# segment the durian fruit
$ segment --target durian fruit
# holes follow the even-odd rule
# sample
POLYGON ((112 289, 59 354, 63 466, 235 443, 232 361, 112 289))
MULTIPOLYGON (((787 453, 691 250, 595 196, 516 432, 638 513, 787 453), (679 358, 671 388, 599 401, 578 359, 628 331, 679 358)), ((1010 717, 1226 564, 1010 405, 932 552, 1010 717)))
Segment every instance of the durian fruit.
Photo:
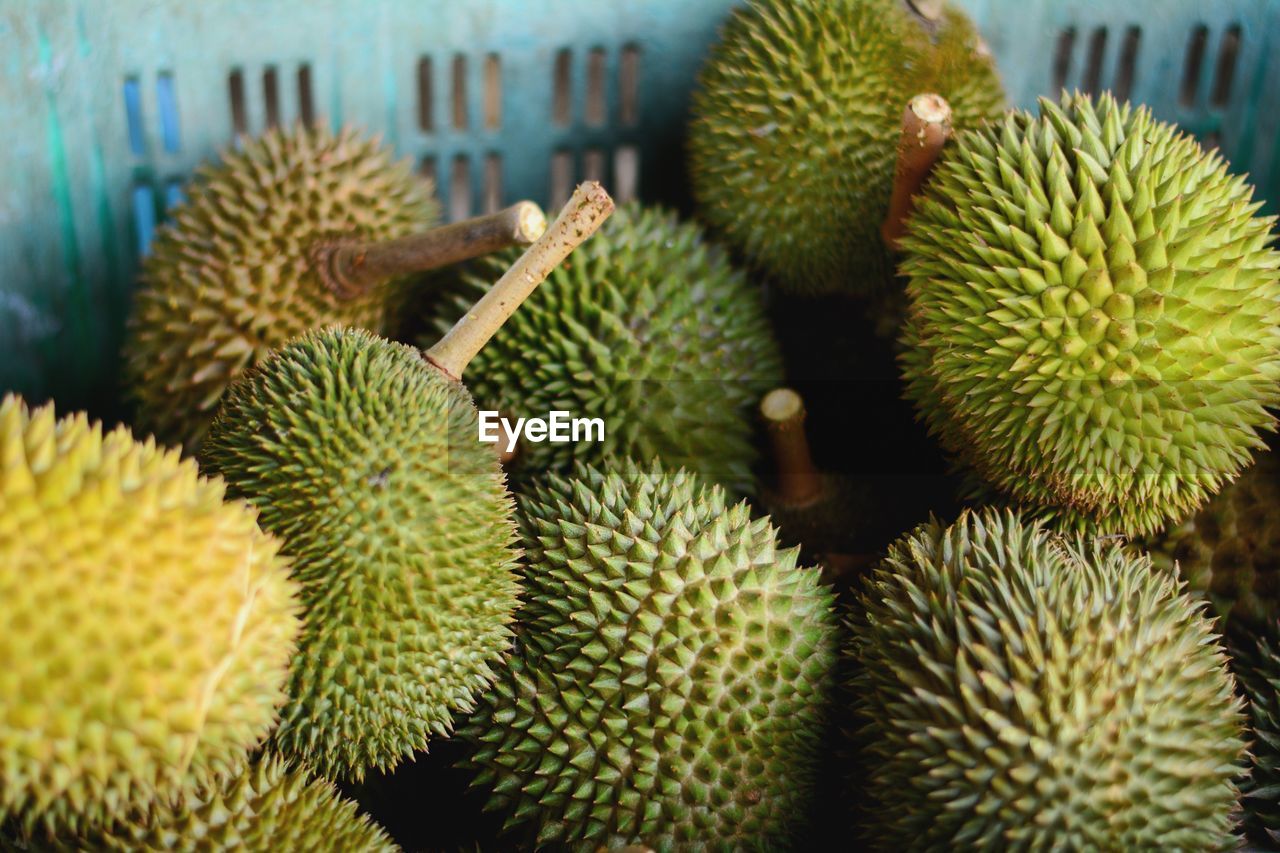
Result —
POLYGON ((1179 570, 1192 591, 1207 597, 1220 618, 1240 621, 1256 627, 1280 619, 1280 464, 1272 453, 1264 453, 1240 478, 1225 488, 1192 517, 1145 543, 1158 567, 1179 570))
POLYGON ((1039 117, 1017 112, 999 126, 962 134, 927 186, 903 242, 910 303, 901 359, 909 396, 946 447, 1012 502, 1087 516, 1107 534, 1145 535, 1186 517, 1246 467, 1275 418, 1266 409, 1280 404, 1280 254, 1270 248, 1273 219, 1260 217, 1245 179, 1230 175, 1223 160, 1141 108, 1081 95, 1064 95, 1061 104, 1042 99, 1039 117))
POLYGON ((299 630, 297 590, 275 540, 258 529, 253 510, 238 502, 225 502, 222 482, 197 475, 195 463, 152 443, 135 441, 124 427, 106 433, 80 413, 57 420, 52 404, 31 411, 15 396, 0 401, 0 700, 0 820, 36 835, 103 825, 130 810, 166 800, 238 769, 274 725, 284 694, 288 662, 299 630))
POLYGON ((290 767, 277 756, 261 757, 236 778, 192 793, 179 803, 141 812, 73 846, 77 848, 108 851, 186 851, 193 853, 230 850, 271 851, 389 852, 399 850, 383 830, 358 810, 355 803, 342 797, 331 783, 290 767))
POLYGON ((580 190, 570 204, 581 206, 561 218, 444 339, 426 353, 353 329, 328 329, 305 334, 252 369, 230 389, 200 450, 201 465, 226 477, 230 489, 260 508, 263 527, 281 536, 302 586, 307 622, 291 672, 290 697, 274 742, 286 757, 313 767, 324 776, 360 780, 369 769, 388 770, 427 744, 428 735, 447 736, 456 713, 470 710, 511 641, 510 623, 517 604, 513 508, 494 449, 477 441, 478 417, 469 394, 458 378, 474 353, 547 273, 543 264, 554 265, 599 223, 590 219, 610 200, 580 190))
POLYGON ((1251 841, 1273 848, 1280 845, 1280 638, 1280 622, 1273 620, 1251 632, 1241 631, 1239 625, 1232 625, 1228 633, 1232 667, 1248 704, 1250 769, 1240 780, 1243 832, 1251 841))
POLYGON ((853 688, 866 780, 868 838, 873 849, 953 850, 1060 849, 1083 850, 1211 850, 1229 847, 1237 792, 1232 781, 1243 759, 1242 705, 1204 606, 1180 590, 1178 582, 1117 542, 1059 538, 1009 512, 966 512, 951 528, 932 520, 898 542, 867 582, 851 617, 853 688))
POLYGON ((545 218, 536 204, 524 201, 499 212, 427 230, 439 214, 430 182, 414 174, 408 161, 395 162, 380 142, 347 128, 335 135, 326 128, 300 126, 273 130, 223 154, 222 162, 201 168, 168 223, 158 230, 151 254, 144 261, 126 346, 126 381, 138 407, 138 423, 164 440, 196 448, 228 384, 272 350, 306 330, 339 323, 384 332, 404 298, 406 276, 516 244, 527 245, 545 229, 545 218))
POLYGON ((995 68, 972 23, 955 7, 921 3, 922 15, 904 0, 754 0, 728 20, 721 40, 704 67, 693 100, 689 152, 693 189, 702 217, 790 290, 809 292, 854 289, 867 293, 884 286, 890 265, 878 231, 888 209, 903 105, 922 91, 940 94, 952 104, 956 127, 970 127, 1001 114, 1005 100, 995 68))
POLYGON ((796 567, 798 549, 780 550, 768 519, 751 520, 746 503, 729 507, 722 488, 705 486, 690 472, 669 473, 657 462, 641 467, 629 460, 609 473, 579 464, 571 480, 552 474, 521 502, 525 592, 517 652, 462 734, 476 742, 477 785, 492 789, 491 807, 507 812, 509 827, 527 826, 540 846, 589 851, 640 843, 660 850, 770 848, 785 846, 811 798, 835 637, 832 592, 819 582, 818 570, 796 567))
MULTIPOLYGON (((597 465, 610 458, 662 459, 671 467, 686 467, 738 494, 751 493, 754 456, 752 410, 762 393, 781 379, 781 358, 759 292, 695 224, 680 223, 673 213, 632 203, 622 207, 570 264, 557 270, 477 357, 471 369, 471 389, 484 408, 501 410, 510 418, 544 417, 554 409, 604 421, 604 441, 522 443, 516 476, 552 471, 567 473, 575 459, 597 465)), ((479 261, 479 273, 437 323, 444 327, 460 316, 507 257, 479 261)))

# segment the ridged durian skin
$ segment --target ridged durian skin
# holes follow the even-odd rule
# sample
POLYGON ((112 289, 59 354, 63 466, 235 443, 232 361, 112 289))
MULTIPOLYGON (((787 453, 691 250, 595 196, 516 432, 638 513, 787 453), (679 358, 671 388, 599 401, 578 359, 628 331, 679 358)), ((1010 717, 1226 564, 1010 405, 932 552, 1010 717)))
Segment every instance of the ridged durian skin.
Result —
POLYGON ((1232 782, 1243 756, 1241 703, 1202 604, 1180 591, 1175 580, 1114 540, 1059 539, 1009 512, 965 513, 952 527, 928 522, 898 542, 864 586, 851 618, 853 689, 867 775, 868 835, 874 849, 985 849, 1210 850, 1229 846, 1236 792, 1232 782))
POLYGON ((189 196, 170 213, 171 221, 160 229, 143 264, 126 343, 126 383, 137 405, 137 425, 164 441, 196 448, 227 386, 248 367, 303 331, 335 323, 382 331, 388 304, 399 291, 393 284, 348 301, 338 299, 312 271, 308 254, 315 242, 334 237, 379 240, 403 236, 433 225, 439 211, 429 183, 414 174, 408 162, 396 162, 381 144, 348 128, 336 134, 323 127, 275 129, 224 153, 219 163, 202 167, 186 190, 189 196))
POLYGON ((1255 627, 1275 622, 1280 615, 1280 464, 1274 453, 1264 453, 1243 475, 1208 502, 1195 516, 1146 543, 1157 566, 1171 570, 1176 565, 1192 591, 1208 597, 1219 616, 1255 627))
POLYGON ((1240 782, 1244 832, 1251 840, 1270 849, 1280 844, 1280 622, 1273 620, 1255 631, 1241 631, 1239 625, 1232 625, 1228 633, 1233 669, 1248 703, 1250 731, 1250 755, 1249 772, 1240 782))
POLYGON ((9 818, 35 834, 104 824, 129 809, 165 800, 209 779, 235 771, 272 728, 285 694, 287 667, 300 627, 297 592, 277 542, 258 528, 253 510, 239 502, 225 502, 222 482, 198 476, 194 462, 149 442, 137 442, 123 427, 105 434, 81 413, 56 420, 52 404, 32 411, 11 395, 0 402, 0 694, 0 824, 9 818))
POLYGON ((1005 104, 1001 84, 972 24, 961 12, 948 7, 933 38, 900 0, 755 0, 729 18, 721 41, 706 62, 693 101, 688 150, 693 189, 702 217, 790 290, 816 292, 843 288, 868 289, 889 270, 878 229, 888 209, 903 109, 914 95, 934 91, 949 99, 957 128, 998 116, 1005 104))
POLYGON ((478 785, 494 790, 489 807, 508 811, 508 826, 528 826, 541 844, 585 851, 641 843, 654 849, 770 847, 785 844, 810 795, 835 639, 832 593, 819 583, 817 570, 796 567, 797 550, 780 550, 767 519, 751 520, 746 503, 726 507, 723 490, 704 486, 689 472, 667 473, 657 463, 641 468, 629 462, 609 473, 578 465, 574 479, 550 477, 521 504, 521 528, 527 555, 519 650, 462 734, 477 741, 478 785))
POLYGON ((259 759, 236 779, 192 793, 177 805, 150 810, 86 839, 89 850, 199 853, 234 850, 257 851, 306 851, 343 853, 392 853, 399 849, 380 827, 359 812, 354 802, 344 799, 331 783, 290 767, 280 758, 271 756, 259 759))
POLYGON ((1061 104, 1042 99, 1039 117, 1017 112, 999 126, 961 135, 926 187, 903 244, 910 306, 901 360, 910 396, 942 443, 1000 491, 1028 506, 1061 507, 1092 518, 1106 532, 1141 536, 1188 516, 1246 466, 1275 421, 1267 409, 1280 403, 1280 255, 1270 248, 1273 219, 1260 217, 1245 179, 1228 174, 1223 160, 1167 124, 1111 98, 1064 95, 1061 104))
POLYGON ((509 644, 517 595, 514 509, 493 446, 477 442, 478 420, 467 389, 428 364, 418 351, 359 330, 329 329, 307 334, 278 351, 231 388, 200 452, 201 465, 226 477, 229 489, 260 507, 263 527, 281 537, 301 583, 307 621, 291 673, 290 694, 275 741, 286 756, 307 763, 325 776, 360 779, 369 768, 389 769, 427 744, 428 735, 447 736, 455 713, 470 710, 509 644))
MULTIPOLYGON (((781 358, 760 294, 695 224, 678 222, 673 213, 632 203, 619 208, 592 239, 574 252, 571 262, 556 269, 468 366, 468 384, 483 407, 501 410, 508 417, 544 417, 554 409, 582 418, 602 418, 606 429, 604 442, 523 443, 521 472, 569 471, 574 460, 596 465, 613 456, 647 461, 658 456, 670 469, 685 467, 742 495, 752 491, 753 409, 763 392, 781 381, 781 358)), ((443 332, 510 263, 508 256, 485 260, 438 325, 443 332)))

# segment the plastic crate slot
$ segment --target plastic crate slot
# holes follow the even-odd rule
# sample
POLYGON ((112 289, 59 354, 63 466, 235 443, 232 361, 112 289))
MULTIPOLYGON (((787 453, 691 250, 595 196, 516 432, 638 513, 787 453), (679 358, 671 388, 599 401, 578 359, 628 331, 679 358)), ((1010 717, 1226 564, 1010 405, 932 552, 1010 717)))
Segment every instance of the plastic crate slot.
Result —
POLYGON ((1137 26, 1129 26, 1126 31, 1122 42, 1116 77, 1112 88, 1117 98, 1121 100, 1128 100, 1133 88, 1136 66, 1141 43, 1142 33, 1141 28, 1137 26))
POLYGON ((237 68, 231 71, 228 78, 228 84, 230 112, 233 136, 238 137, 248 133, 248 127, 247 110, 244 75, 242 70, 237 68))
POLYGON ((430 57, 421 57, 417 65, 417 89, 418 123, 421 130, 428 133, 433 132, 435 128, 434 117, 433 78, 432 61, 430 57))
POLYGON ((554 59, 553 74, 553 89, 552 120, 554 124, 562 127, 570 125, 571 115, 570 88, 571 84, 571 55, 569 49, 565 48, 558 51, 554 59))
POLYGON ((418 171, 423 178, 431 183, 433 192, 438 194, 439 188, 437 178, 437 165, 435 156, 431 155, 427 155, 422 158, 419 164, 418 171))
POLYGON ((278 72, 276 66, 269 66, 264 70, 262 79, 265 111, 265 119, 267 128, 274 128, 280 125, 280 105, 278 72))
POLYGON ((157 107, 160 121, 162 144, 167 153, 177 153, 180 148, 180 131, 175 89, 172 72, 165 71, 159 73, 157 79, 157 107))
POLYGON ((149 182, 136 182, 131 192, 136 248, 139 257, 144 257, 149 254, 157 221, 156 198, 152 187, 149 182))
POLYGON ((469 156, 460 153, 453 158, 451 169, 450 182, 449 216, 452 221, 457 221, 465 219, 472 215, 472 199, 469 156))
POLYGON ((164 208, 166 217, 176 207, 184 202, 186 197, 184 189, 185 181, 182 177, 171 177, 165 182, 163 198, 164 208))
POLYGON ((1208 28, 1204 25, 1199 25, 1192 30, 1188 43, 1184 64, 1182 81, 1180 91, 1180 100, 1183 106, 1194 105, 1198 95, 1202 70, 1208 37, 1208 28))
POLYGON ((483 209, 486 214, 496 212, 502 205, 502 166, 501 155, 497 153, 490 153, 485 156, 484 169, 483 209))
POLYGON ((466 79, 467 67, 467 60, 464 55, 458 54, 452 60, 452 124, 455 129, 463 130, 468 127, 467 89, 466 79))
POLYGON ((1066 87, 1071 68, 1077 33, 1075 27, 1068 27, 1059 33, 1054 54, 1053 67, 1053 86, 1055 90, 1060 90, 1066 87))
POLYGON ((597 148, 589 148, 584 151, 583 158, 583 180, 606 182, 605 167, 605 155, 603 151, 597 148))
POLYGON ((1102 69, 1105 58, 1108 35, 1108 29, 1104 26, 1096 27, 1091 36, 1081 86, 1084 92, 1095 95, 1101 91, 1102 69))
POLYGON ((487 130, 500 130, 502 119, 502 102, 501 61, 499 55, 495 53, 490 53, 485 57, 484 68, 484 125, 487 130))
POLYGON ((309 63, 301 63, 297 72, 297 81, 299 112, 299 118, 304 125, 311 126, 315 124, 314 100, 311 69, 309 63))
POLYGON ((640 160, 639 149, 633 145, 621 145, 614 150, 614 181, 611 190, 618 203, 624 203, 632 200, 636 197, 638 188, 640 160))
POLYGON ((634 126, 638 123, 639 113, 638 95, 639 91, 639 70, 640 48, 633 44, 623 46, 619 59, 619 98, 620 104, 619 119, 622 126, 634 126))
POLYGON ((1242 27, 1238 24, 1234 24, 1225 30, 1221 39, 1211 98, 1211 104, 1216 107, 1226 106, 1230 102, 1242 39, 1242 27))
POLYGON ((587 77, 586 100, 584 112, 584 121, 589 126, 596 127, 603 126, 606 121, 605 90, 606 56, 603 48, 594 48, 589 51, 587 59, 587 77))
POLYGON ((573 154, 567 150, 557 150, 552 155, 550 165, 550 200, 549 209, 558 211, 569 199, 573 182, 573 154))
POLYGON ((1200 139, 1203 148, 1210 151, 1218 151, 1221 149, 1222 139, 1221 133, 1217 129, 1203 134, 1200 139))
POLYGON ((130 151, 136 156, 142 156, 145 152, 145 139, 143 129, 140 86, 137 76, 126 77, 123 86, 123 95, 126 117, 126 122, 130 151))

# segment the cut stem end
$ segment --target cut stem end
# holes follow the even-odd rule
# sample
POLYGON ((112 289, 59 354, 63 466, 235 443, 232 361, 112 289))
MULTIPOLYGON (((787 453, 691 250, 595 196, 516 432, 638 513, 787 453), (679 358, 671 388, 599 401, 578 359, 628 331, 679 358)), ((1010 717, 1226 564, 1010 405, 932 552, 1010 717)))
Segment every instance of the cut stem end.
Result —
POLYGON ((777 482, 777 496, 779 503, 790 509, 800 509, 817 503, 824 495, 823 480, 813 461, 804 427, 805 413, 803 401, 799 394, 788 388, 778 388, 768 393, 761 402, 760 409, 773 450, 777 482))
POLYGON ((935 166, 952 131, 951 124, 952 111, 946 100, 939 95, 930 93, 918 95, 909 102, 904 111, 898 150, 898 157, 889 209, 881 230, 883 241, 890 250, 897 252, 906 230, 906 223, 914 208, 914 200, 935 166))

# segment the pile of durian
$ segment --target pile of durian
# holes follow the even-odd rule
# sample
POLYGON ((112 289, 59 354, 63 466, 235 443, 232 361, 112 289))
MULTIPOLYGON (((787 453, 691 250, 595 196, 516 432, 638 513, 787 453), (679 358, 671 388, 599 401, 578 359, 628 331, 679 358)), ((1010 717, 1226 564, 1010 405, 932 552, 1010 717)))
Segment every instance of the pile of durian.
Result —
POLYGON ((945 3, 898 0, 752 0, 728 19, 699 79, 686 146, 694 205, 683 213, 612 199, 586 183, 549 226, 530 202, 461 226, 440 226, 432 186, 359 129, 281 128, 245 141, 197 173, 143 265, 124 353, 132 423, 113 427, 11 394, 0 409, 0 847, 24 850, 756 849, 1207 850, 1280 846, 1280 467, 1267 450, 1280 400, 1280 254, 1248 181, 1187 134, 1108 94, 1064 93, 1029 112, 1007 110, 998 72, 971 22, 945 3), (850 422, 880 423, 863 353, 877 348, 948 470, 941 478, 855 476, 882 440, 850 422), (559 409, 606 422, 603 442, 523 443, 512 457, 478 440, 478 408, 527 418, 559 409))

